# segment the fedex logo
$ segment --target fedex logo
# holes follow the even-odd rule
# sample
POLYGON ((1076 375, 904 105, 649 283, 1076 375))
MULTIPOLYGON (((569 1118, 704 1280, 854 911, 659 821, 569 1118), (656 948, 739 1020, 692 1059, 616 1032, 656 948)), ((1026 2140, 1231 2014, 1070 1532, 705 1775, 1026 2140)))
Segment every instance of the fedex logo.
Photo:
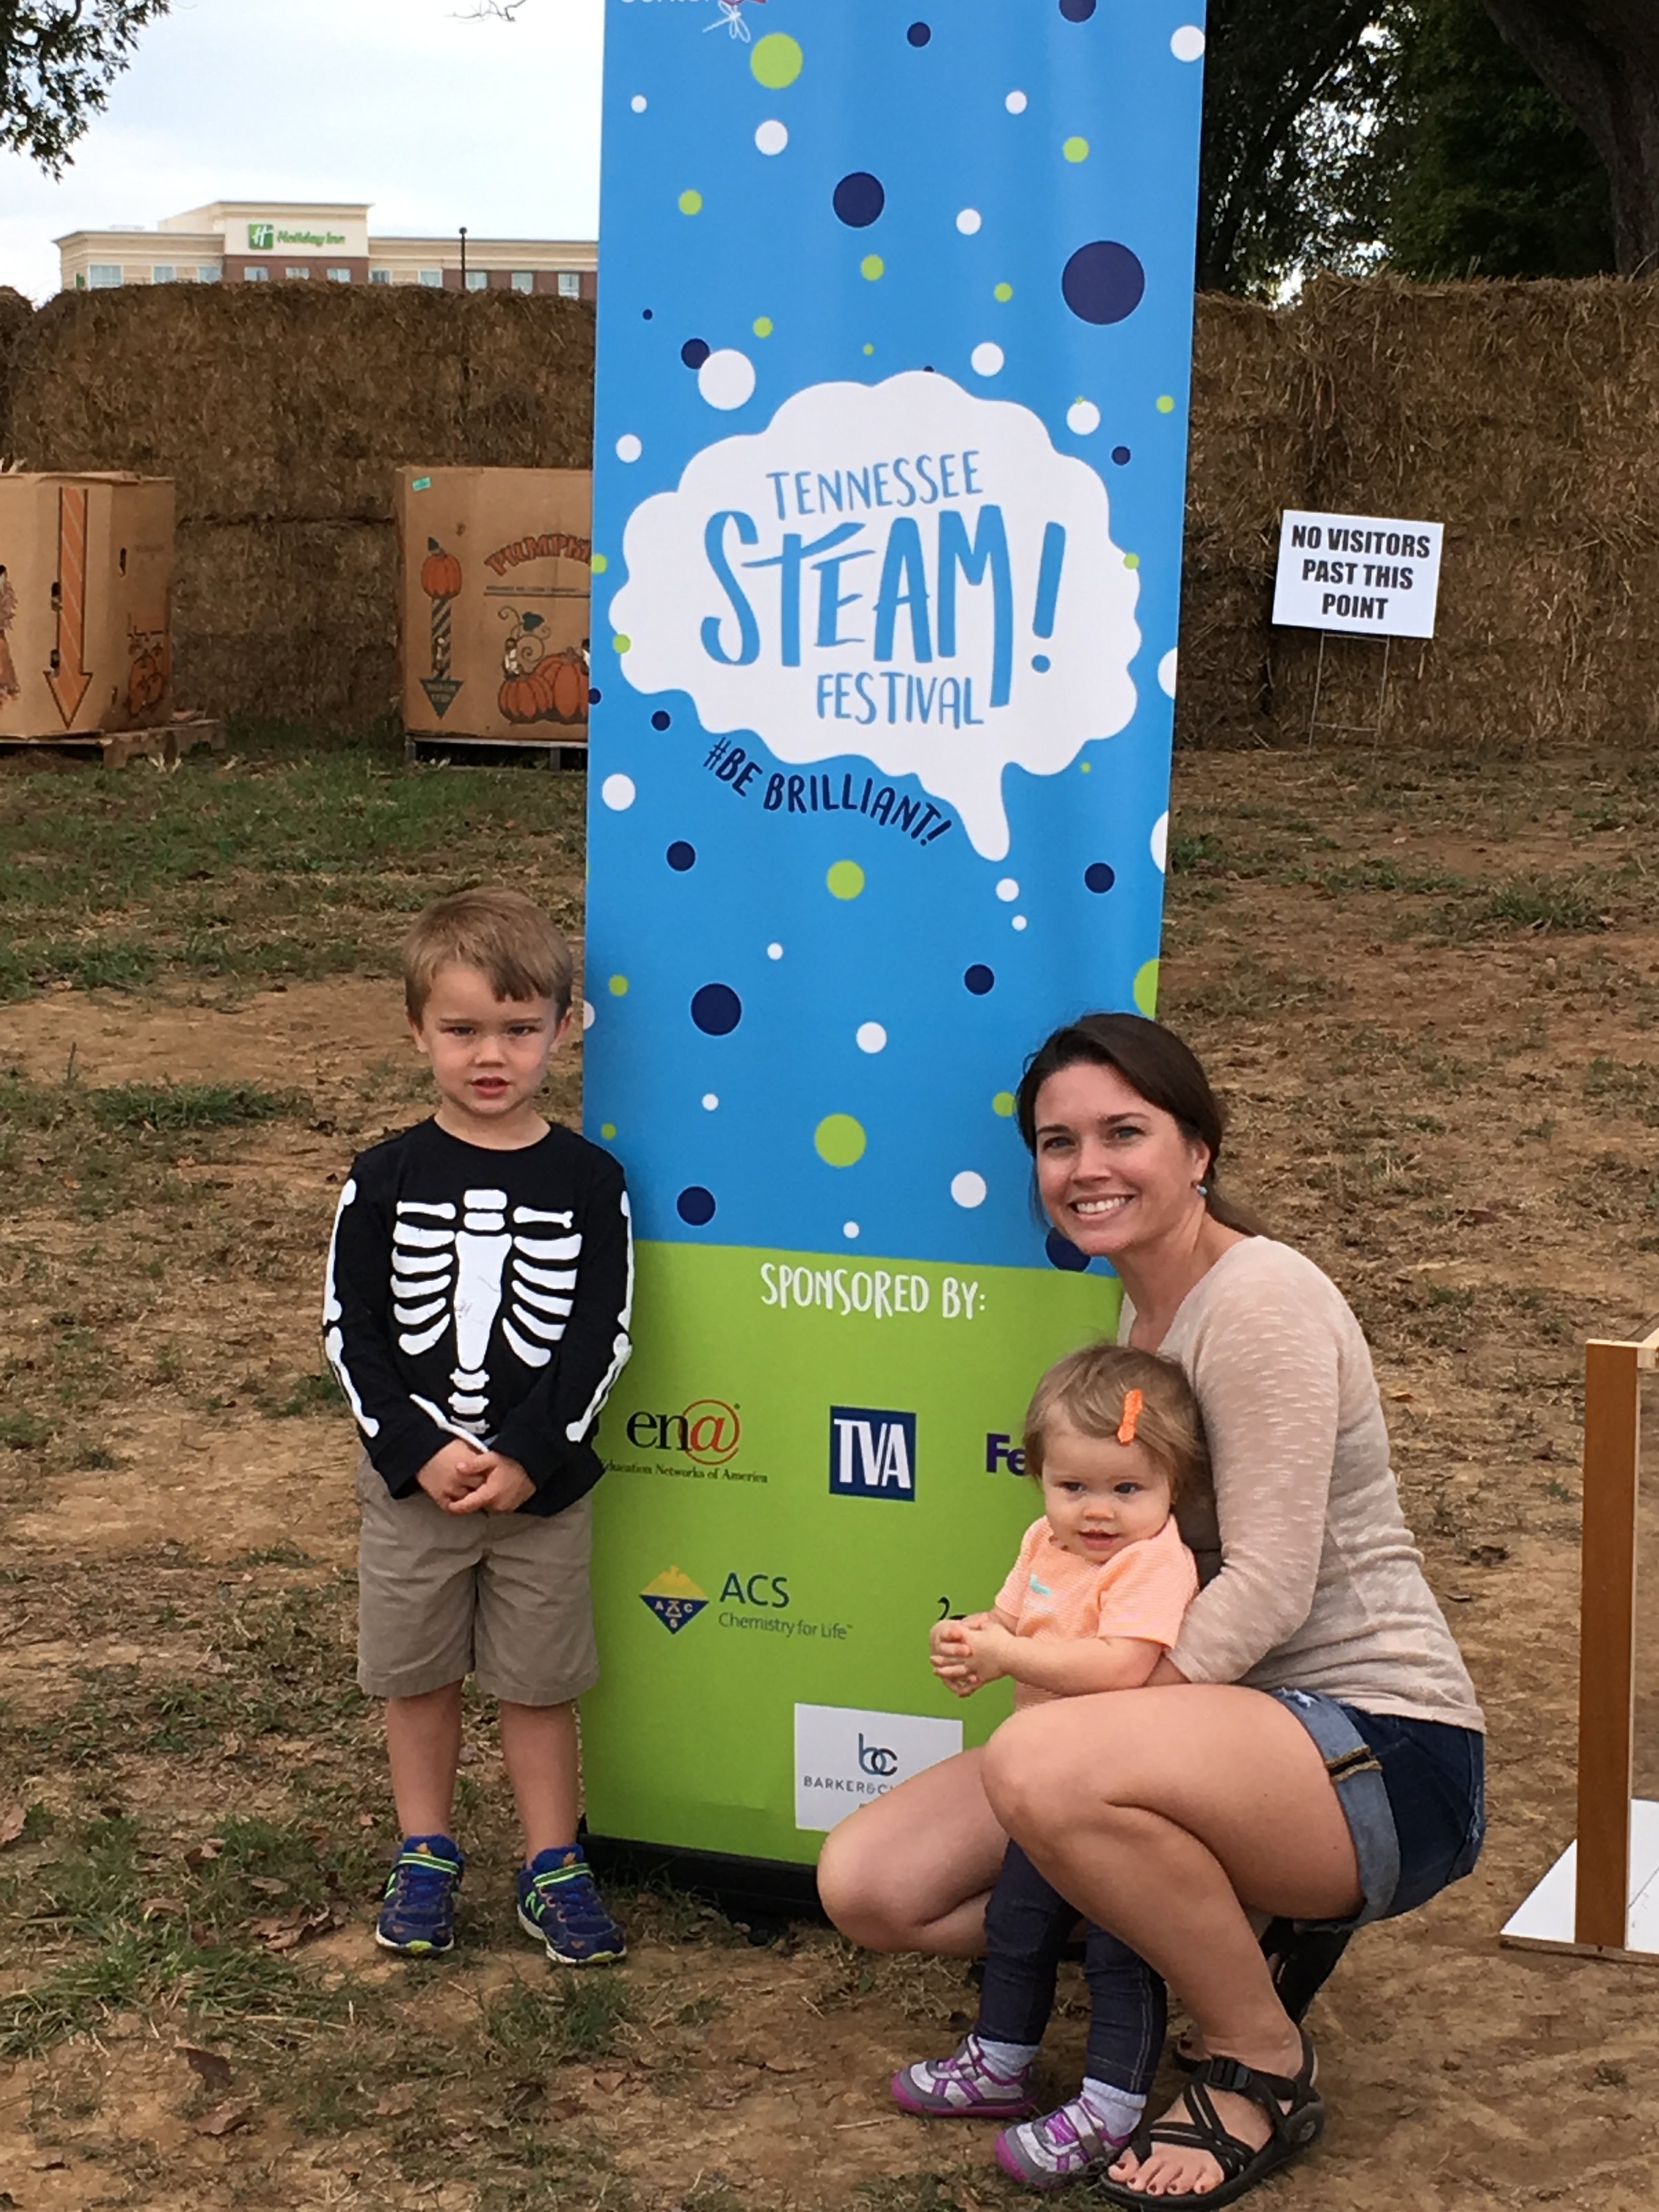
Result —
POLYGON ((916 1416, 911 1413, 850 1407, 830 1408, 829 1486, 831 1495, 914 1502, 916 1449, 916 1416))

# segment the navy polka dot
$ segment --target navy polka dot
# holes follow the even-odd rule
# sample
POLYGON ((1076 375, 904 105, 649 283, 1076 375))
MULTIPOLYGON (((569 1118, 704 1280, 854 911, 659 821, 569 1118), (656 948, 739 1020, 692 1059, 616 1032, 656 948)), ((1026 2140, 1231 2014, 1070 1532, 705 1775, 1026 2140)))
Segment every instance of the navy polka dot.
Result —
POLYGON ((1110 325, 1125 319, 1139 304, 1146 287, 1144 268, 1136 255, 1126 246, 1112 240, 1096 240, 1077 249, 1066 261, 1060 285, 1066 305, 1081 320, 1096 325, 1110 325))
POLYGON ((1127 465, 1131 459, 1131 449, 1126 446, 1119 445, 1112 449, 1110 458, 1115 464, 1120 465, 1127 465))
POLYGON ((642 311, 642 319, 648 321, 653 319, 653 311, 647 308, 642 311))
POLYGON ((670 867, 678 872, 687 872, 696 865, 697 856, 694 847, 685 841, 676 841, 668 847, 665 858, 670 867))
POLYGON ((915 21, 909 26, 906 34, 908 41, 914 48, 924 48, 930 41, 932 33, 930 26, 921 21, 915 21))
POLYGON ((994 988, 995 981, 994 973, 989 967, 979 963, 969 967, 964 973, 963 981, 966 988, 972 995, 981 996, 987 994, 994 988))
POLYGON ((716 1211, 716 1202, 713 1194, 704 1187, 692 1186, 682 1190, 676 1201, 677 1210, 682 1220, 690 1226, 703 1226, 713 1218, 716 1211))
POLYGON ((879 218, 885 206, 884 188, 873 174, 857 171, 843 177, 834 189, 833 204, 836 216, 848 227, 861 228, 869 227, 879 218))
POLYGON ((1060 12, 1066 21, 1076 23, 1088 21, 1096 12, 1097 0, 1059 0, 1060 12))
POLYGON ((672 725, 672 717, 666 710, 658 709, 651 716, 652 727, 659 732, 666 731, 672 725))
POLYGON ((712 349, 706 341, 699 337, 692 337, 684 342, 681 349, 681 358, 685 366, 694 370, 699 369, 707 360, 712 349))
POLYGON ((730 1034, 738 1024, 742 1017, 742 1004, 738 994, 726 984, 713 983, 702 987, 694 995, 690 1011, 696 1028, 707 1034, 718 1036, 730 1034))
POLYGON ((588 699, 590 705, 600 703, 602 697, 602 694, 599 689, 596 687, 590 687, 588 693, 588 699))
POLYGON ((1115 883, 1115 870, 1108 864, 1098 861, 1089 866, 1085 872, 1084 879, 1086 886, 1092 893, 1102 894, 1110 891, 1115 883))
POLYGON ((1045 1249, 1051 1265, 1057 1268, 1071 1272, 1085 1271, 1090 1264, 1089 1256, 1056 1231, 1051 1231, 1046 1238, 1045 1249))

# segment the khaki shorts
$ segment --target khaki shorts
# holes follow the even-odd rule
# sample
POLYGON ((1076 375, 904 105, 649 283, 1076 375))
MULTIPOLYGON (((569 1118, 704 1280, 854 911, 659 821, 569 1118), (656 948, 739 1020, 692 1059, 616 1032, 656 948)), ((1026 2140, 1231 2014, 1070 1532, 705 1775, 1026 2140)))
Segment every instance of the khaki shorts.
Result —
POLYGON ((359 1555, 359 1686, 372 1697, 418 1696, 473 1674, 481 1689, 499 1698, 534 1707, 563 1704, 592 1688, 599 1678, 589 1585, 592 1500, 587 1496, 554 1516, 481 1512, 458 1516, 444 1512, 422 1490, 395 1500, 366 1455, 359 1462, 356 1485, 362 1516, 359 1555))

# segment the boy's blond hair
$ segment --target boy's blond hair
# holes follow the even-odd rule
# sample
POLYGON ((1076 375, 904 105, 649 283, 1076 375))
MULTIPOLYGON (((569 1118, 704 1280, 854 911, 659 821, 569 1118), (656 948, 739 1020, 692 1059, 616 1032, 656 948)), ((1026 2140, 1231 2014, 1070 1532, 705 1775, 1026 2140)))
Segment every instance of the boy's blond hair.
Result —
POLYGON ((406 1008, 411 1021, 420 1022, 439 970, 453 963, 476 969, 487 978, 496 998, 506 1001, 550 1000, 562 1020, 570 1006, 574 964, 568 944, 544 910, 525 894, 503 887, 477 887, 434 901, 416 920, 403 943, 402 957, 406 1008))
POLYGON ((1139 1392, 1142 1402, 1133 1425, 1134 1439, 1143 1443, 1170 1480, 1172 1504, 1204 1486, 1208 1479, 1208 1457, 1198 1405, 1182 1368, 1159 1355, 1103 1342, 1082 1349, 1057 1362, 1041 1379, 1026 1414, 1024 1439, 1027 1474, 1041 1481, 1046 1431, 1060 1421, 1084 1437, 1116 1438, 1125 1417, 1125 1400, 1131 1391, 1139 1392))

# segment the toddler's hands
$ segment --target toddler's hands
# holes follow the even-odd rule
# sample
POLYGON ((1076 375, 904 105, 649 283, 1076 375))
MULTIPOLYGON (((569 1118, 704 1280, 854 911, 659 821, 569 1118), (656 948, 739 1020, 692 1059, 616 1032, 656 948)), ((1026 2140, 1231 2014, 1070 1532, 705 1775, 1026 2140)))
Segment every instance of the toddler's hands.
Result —
POLYGON ((929 1639, 930 1662, 936 1676, 961 1698, 971 1695, 978 1683, 970 1678, 968 1646, 962 1619, 950 1618, 932 1625, 929 1639))
POLYGON ((416 1479, 420 1487, 441 1506, 448 1510, 483 1483, 492 1456, 456 1437, 440 1449, 420 1470, 416 1479))
POLYGON ((969 1692, 1007 1675, 1018 1639, 997 1620, 994 1612, 974 1614, 954 1625, 958 1629, 962 1650, 958 1679, 969 1692))
POLYGON ((479 1462, 483 1479, 468 1493, 447 1507, 453 1513, 483 1511, 507 1513, 517 1510, 534 1494, 535 1486, 521 1464, 505 1455, 492 1452, 483 1455, 479 1462))

